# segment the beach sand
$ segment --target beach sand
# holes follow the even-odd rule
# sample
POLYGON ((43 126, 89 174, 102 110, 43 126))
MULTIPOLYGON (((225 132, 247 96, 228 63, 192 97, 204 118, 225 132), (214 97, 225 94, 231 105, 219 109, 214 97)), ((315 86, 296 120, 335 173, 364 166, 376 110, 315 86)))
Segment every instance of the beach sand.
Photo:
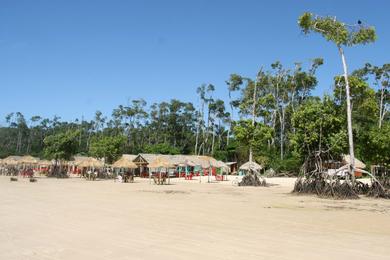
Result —
POLYGON ((19 177, 19 182, 10 182, 8 177, 0 176, 0 259, 8 260, 21 259, 151 259, 298 259, 390 259, 390 201, 363 197, 359 200, 332 200, 290 194, 295 179, 283 178, 274 178, 266 180, 276 186, 268 187, 238 187, 227 181, 220 183, 204 183, 208 179, 188 181, 172 179, 172 185, 158 186, 137 178, 135 183, 116 183, 112 181, 87 181, 79 178, 59 179, 39 178, 35 184, 19 177))

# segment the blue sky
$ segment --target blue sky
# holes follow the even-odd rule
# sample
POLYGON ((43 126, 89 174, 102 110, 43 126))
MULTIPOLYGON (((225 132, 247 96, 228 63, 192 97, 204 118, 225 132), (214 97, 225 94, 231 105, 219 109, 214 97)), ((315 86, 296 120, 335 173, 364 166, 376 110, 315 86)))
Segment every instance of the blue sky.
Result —
POLYGON ((324 57, 325 63, 318 71, 319 83, 315 94, 320 95, 331 90, 332 79, 334 75, 341 73, 342 69, 336 48, 318 36, 303 36, 297 25, 297 17, 305 11, 326 15, 334 15, 345 22, 354 23, 359 19, 376 27, 378 36, 377 43, 345 50, 351 71, 367 62, 380 65, 390 61, 389 56, 390 37, 389 24, 390 1, 335 1, 283 0, 275 1, 223 0, 193 1, 177 0, 153 1, 149 0, 131 1, 102 0, 78 1, 37 1, 0 0, 0 125, 5 123, 4 117, 7 113, 20 111, 28 118, 36 114, 46 117, 60 116, 64 121, 79 118, 91 119, 97 109, 110 116, 112 109, 121 104, 126 105, 129 99, 144 98, 149 104, 175 98, 196 103, 196 87, 203 83, 213 83, 217 89, 215 96, 227 99, 226 81, 232 72, 253 77, 262 65, 267 67, 277 59, 290 68, 295 61, 306 62, 315 57, 324 57))

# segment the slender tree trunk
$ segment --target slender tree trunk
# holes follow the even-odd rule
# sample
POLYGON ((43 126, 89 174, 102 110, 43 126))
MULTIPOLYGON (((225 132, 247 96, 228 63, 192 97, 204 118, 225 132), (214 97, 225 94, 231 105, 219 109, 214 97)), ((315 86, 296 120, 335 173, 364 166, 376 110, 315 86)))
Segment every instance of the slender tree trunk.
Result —
POLYGON ((19 153, 21 152, 22 140, 22 134, 20 130, 18 131, 17 144, 17 152, 19 153))
POLYGON ((350 90, 348 78, 348 73, 347 66, 343 50, 339 45, 338 49, 341 56, 343 66, 345 83, 346 92, 347 106, 347 117, 348 129, 349 149, 350 156, 351 170, 350 168, 351 178, 354 185, 355 182, 355 164, 354 147, 353 140, 352 119, 352 115, 350 97, 350 90))
POLYGON ((231 111, 229 126, 227 133, 227 146, 229 146, 230 136, 230 132, 232 125, 234 115, 234 111, 232 103, 231 93, 229 92, 230 105, 231 111))
POLYGON ((26 153, 29 154, 31 149, 32 137, 32 130, 30 125, 29 129, 29 133, 27 141, 26 153))
POLYGON ((279 115, 280 121, 280 159, 283 160, 284 158, 284 139, 285 121, 285 108, 281 108, 282 111, 280 117, 279 115))
POLYGON ((207 146, 209 136, 210 124, 210 109, 208 109, 208 114, 206 130, 206 135, 204 141, 203 151, 203 155, 205 154, 206 144, 207 146))
MULTIPOLYGON (((275 129, 276 121, 276 116, 277 112, 275 109, 272 113, 271 124, 271 128, 274 129, 275 129)), ((275 139, 273 136, 271 139, 271 146, 274 147, 275 147, 275 139)))
POLYGON ((200 131, 202 131, 203 140, 202 141, 201 145, 200 145, 197 153, 199 156, 201 152, 201 148, 203 148, 203 155, 204 153, 204 142, 205 138, 204 121, 204 105, 205 103, 203 98, 201 98, 201 111, 199 123, 199 127, 198 142, 199 142, 200 131))
POLYGON ((199 137, 200 127, 201 121, 199 117, 201 116, 198 116, 198 122, 196 130, 196 137, 195 144, 194 153, 197 154, 198 147, 199 137))
POLYGON ((221 150, 222 144, 222 138, 223 132, 220 130, 222 130, 221 127, 221 120, 219 120, 218 129, 219 129, 218 138, 219 146, 218 144, 218 149, 221 150))
POLYGON ((378 127, 381 128, 384 117, 385 111, 383 104, 384 98, 384 87, 382 83, 381 85, 381 90, 380 105, 379 118, 378 127))
POLYGON ((226 146, 229 146, 229 141, 230 137, 229 139, 230 133, 230 132, 231 122, 227 131, 226 146))
MULTIPOLYGON (((252 124, 253 128, 255 126, 255 122, 256 106, 257 82, 257 75, 256 78, 254 86, 253 99, 252 116, 252 124)), ((249 152, 249 156, 250 168, 253 160, 253 150, 252 145, 251 143, 249 152)))
POLYGON ((215 131, 214 127, 215 129, 214 124, 213 122, 212 127, 212 143, 211 150, 211 154, 214 154, 215 137, 215 131))

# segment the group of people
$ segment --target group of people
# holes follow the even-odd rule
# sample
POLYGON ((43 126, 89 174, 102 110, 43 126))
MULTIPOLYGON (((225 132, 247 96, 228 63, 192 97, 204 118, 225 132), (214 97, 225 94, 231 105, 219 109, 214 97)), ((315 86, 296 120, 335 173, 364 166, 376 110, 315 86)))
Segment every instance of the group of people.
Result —
POLYGON ((120 174, 118 174, 116 181, 120 183, 126 183, 130 182, 130 183, 134 182, 134 174, 132 172, 128 171, 127 172, 120 174))
POLYGON ((32 168, 24 167, 23 168, 15 166, 1 166, 0 169, 0 173, 1 175, 10 176, 17 176, 28 177, 32 178, 34 175, 34 171, 32 168))

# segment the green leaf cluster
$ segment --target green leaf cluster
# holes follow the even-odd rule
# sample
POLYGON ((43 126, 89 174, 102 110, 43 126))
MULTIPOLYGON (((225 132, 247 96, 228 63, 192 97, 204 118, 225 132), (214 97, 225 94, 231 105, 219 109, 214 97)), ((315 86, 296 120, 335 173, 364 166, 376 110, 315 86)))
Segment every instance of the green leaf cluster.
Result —
POLYGON ((304 33, 307 34, 311 32, 316 32, 321 34, 327 41, 331 41, 338 45, 350 46, 360 44, 365 44, 376 41, 376 37, 375 28, 371 26, 365 26, 360 24, 352 25, 348 25, 344 23, 339 21, 334 17, 326 16, 328 17, 321 17, 308 12, 306 12, 298 18, 298 23, 304 33))

